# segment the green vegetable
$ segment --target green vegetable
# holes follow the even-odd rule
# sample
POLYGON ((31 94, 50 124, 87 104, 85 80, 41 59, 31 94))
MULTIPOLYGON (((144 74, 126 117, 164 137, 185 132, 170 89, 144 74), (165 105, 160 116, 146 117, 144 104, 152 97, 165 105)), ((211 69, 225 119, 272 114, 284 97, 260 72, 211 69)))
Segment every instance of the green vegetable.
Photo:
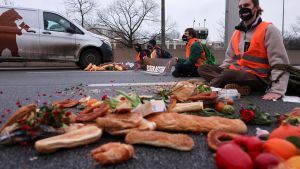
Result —
POLYGON ((117 105, 119 102, 120 101, 114 98, 109 98, 111 99, 106 99, 105 101, 108 105, 109 103, 109 105, 111 109, 115 109, 117 105))
POLYGON ((198 85, 197 87, 198 93, 211 92, 212 91, 210 87, 206 85, 198 85))
POLYGON ((300 148, 300 137, 295 136, 291 136, 285 139, 295 145, 299 150, 300 148))
POLYGON ((222 111, 221 112, 221 113, 226 114, 233 114, 235 111, 233 106, 229 105, 225 105, 222 111))
POLYGON ((117 94, 118 92, 121 96, 122 95, 128 99, 131 103, 133 108, 134 108, 140 105, 141 104, 142 104, 141 100, 137 94, 128 95, 128 94, 122 91, 117 90, 117 94))
POLYGON ((210 108, 206 108, 199 112, 186 112, 183 114, 195 115, 207 117, 214 116, 218 116, 232 119, 236 119, 241 118, 237 115, 231 114, 224 114, 220 113, 214 109, 210 108))

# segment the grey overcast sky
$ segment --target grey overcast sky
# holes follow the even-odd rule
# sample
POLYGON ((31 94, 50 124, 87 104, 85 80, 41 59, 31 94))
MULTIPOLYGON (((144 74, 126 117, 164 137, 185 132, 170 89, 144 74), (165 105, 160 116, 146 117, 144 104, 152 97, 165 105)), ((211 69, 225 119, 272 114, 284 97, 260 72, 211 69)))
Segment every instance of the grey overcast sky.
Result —
MULTIPOLYGON (((166 15, 171 21, 175 21, 177 26, 177 30, 182 33, 186 27, 192 27, 193 23, 193 20, 195 20, 195 26, 201 24, 203 27, 203 20, 206 19, 206 26, 210 30, 209 39, 214 41, 219 39, 218 33, 218 29, 221 26, 218 24, 219 20, 225 19, 225 0, 166 0, 166 15)), ((277 28, 281 30, 282 26, 282 10, 283 0, 260 0, 260 4, 264 10, 262 16, 263 20, 273 23, 277 28)), ((45 9, 62 13, 65 10, 63 0, 14 0, 14 5, 17 6, 34 8, 45 9)), ((291 30, 291 25, 296 24, 297 17, 300 17, 300 0, 285 0, 285 30, 291 30)), ((97 2, 99 7, 103 7, 112 2, 112 0, 98 0, 97 2)), ((154 0, 160 4, 161 0, 154 0)))

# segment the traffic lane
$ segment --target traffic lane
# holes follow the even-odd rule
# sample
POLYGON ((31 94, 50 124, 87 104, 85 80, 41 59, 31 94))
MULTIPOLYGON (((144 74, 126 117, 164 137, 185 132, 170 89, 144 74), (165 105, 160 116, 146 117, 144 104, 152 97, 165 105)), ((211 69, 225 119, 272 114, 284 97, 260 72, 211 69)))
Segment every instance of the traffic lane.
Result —
POLYGON ((95 84, 100 83, 132 83, 141 82, 145 83, 150 82, 161 82, 176 81, 180 81, 188 78, 175 78, 170 75, 166 76, 154 75, 147 74, 140 72, 131 71, 115 72, 88 72, 79 70, 61 71, 60 70, 56 71, 50 71, 44 70, 46 71, 0 71, 0 79, 4 79, 0 81, 0 87, 3 86, 41 86, 64 85, 74 85, 82 83, 87 84, 91 83, 95 84))

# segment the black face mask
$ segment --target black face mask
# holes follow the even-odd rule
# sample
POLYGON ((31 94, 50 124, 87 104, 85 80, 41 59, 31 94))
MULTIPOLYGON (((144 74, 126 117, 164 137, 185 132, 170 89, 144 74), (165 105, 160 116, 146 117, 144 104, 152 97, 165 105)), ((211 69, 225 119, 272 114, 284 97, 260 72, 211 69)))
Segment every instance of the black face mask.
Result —
POLYGON ((139 51, 140 53, 141 49, 140 47, 136 47, 135 49, 138 53, 139 51))
POLYGON ((240 18, 244 21, 246 21, 250 20, 253 16, 252 9, 248 8, 240 8, 239 13, 240 18))
POLYGON ((186 42, 188 41, 188 37, 185 35, 183 35, 182 38, 183 41, 186 42))
POLYGON ((153 46, 149 45, 147 45, 147 49, 152 50, 153 48, 153 46))

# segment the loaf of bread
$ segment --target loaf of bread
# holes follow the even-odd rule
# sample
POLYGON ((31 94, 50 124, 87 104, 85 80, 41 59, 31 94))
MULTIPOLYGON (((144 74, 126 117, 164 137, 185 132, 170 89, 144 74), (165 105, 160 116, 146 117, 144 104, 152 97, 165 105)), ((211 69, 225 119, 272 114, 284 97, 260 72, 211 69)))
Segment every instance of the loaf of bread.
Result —
POLYGON ((79 101, 77 100, 69 99, 65 99, 67 100, 55 101, 54 101, 52 105, 55 106, 56 106, 60 108, 67 108, 76 107, 74 106, 78 105, 79 101))
POLYGON ((40 153, 51 153, 56 151, 62 148, 71 148, 89 144, 95 142, 100 139, 100 138, 102 134, 102 130, 97 127, 93 126, 86 126, 76 130, 60 135, 37 141, 35 145, 36 150, 40 153))
POLYGON ((194 146, 194 142, 192 138, 187 135, 181 134, 171 134, 163 132, 155 131, 133 131, 126 135, 125 142, 128 144, 143 144, 155 146, 160 147, 165 147, 183 151, 188 151, 192 150, 194 146))
POLYGON ((109 111, 110 110, 110 106, 106 103, 103 103, 99 105, 94 107, 90 107, 82 111, 76 118, 76 122, 89 122, 93 121, 99 117, 102 117, 106 115, 109 111))
POLYGON ((139 122, 138 126, 137 126, 133 128, 124 129, 118 130, 120 129, 116 129, 110 128, 112 129, 106 129, 106 133, 107 132, 112 135, 125 135, 133 131, 151 131, 156 129, 156 124, 153 122, 151 122, 145 119, 143 119, 139 122))
POLYGON ((104 117, 100 117, 96 119, 96 124, 97 122, 98 127, 104 129, 105 131, 110 130, 120 130, 137 127, 142 119, 143 118, 141 114, 139 113, 135 113, 129 112, 131 113, 117 114, 108 114, 108 115, 104 117))
POLYGON ((231 119, 220 117, 204 117, 193 115, 188 115, 173 113, 160 113, 162 114, 153 115, 149 117, 145 118, 148 120, 156 123, 156 130, 166 131, 189 132, 201 132, 206 133, 210 131, 211 130, 218 130, 230 132, 243 134, 247 132, 247 127, 243 121, 238 119, 231 119))
MULTIPOLYGON (((2 134, 4 133, 3 131, 5 128, 10 126, 17 122, 17 121, 22 119, 26 119, 26 117, 30 116, 31 113, 36 111, 37 106, 34 104, 30 104, 25 106, 24 106, 19 109, 10 116, 10 117, 6 122, 0 129, 0 133, 2 134)), ((8 130, 7 132, 9 132, 8 130)))
POLYGON ((102 165, 109 165, 121 163, 126 161, 130 159, 134 156, 134 150, 133 146, 125 144, 117 143, 118 142, 113 142, 104 145, 91 151, 91 155, 94 160, 102 165))

